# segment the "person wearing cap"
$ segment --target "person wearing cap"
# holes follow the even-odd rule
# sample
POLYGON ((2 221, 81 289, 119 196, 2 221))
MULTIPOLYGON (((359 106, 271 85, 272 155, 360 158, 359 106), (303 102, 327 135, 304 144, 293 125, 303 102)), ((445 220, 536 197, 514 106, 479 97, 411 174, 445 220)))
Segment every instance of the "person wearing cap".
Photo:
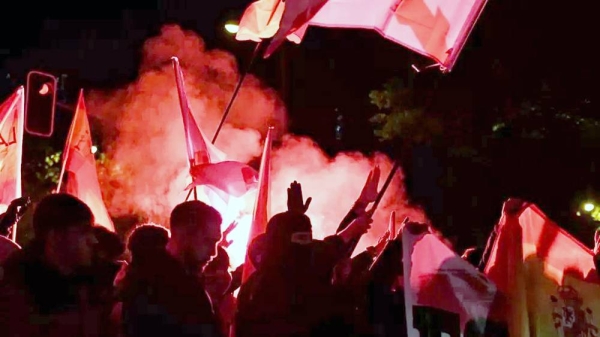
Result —
POLYGON ((222 336, 220 323, 202 281, 198 274, 216 254, 217 243, 221 240, 221 215, 213 208, 200 201, 194 200, 177 205, 173 210, 170 217, 170 228, 171 236, 165 249, 153 249, 151 269, 147 263, 137 263, 135 256, 120 284, 119 298, 122 302, 122 335, 129 337, 143 337, 150 336, 181 337, 185 336, 204 337, 222 336))
POLYGON ((107 309, 94 302, 94 294, 89 291, 92 284, 89 269, 92 264, 94 246, 97 242, 93 233, 94 217, 89 207, 79 199, 67 194, 53 194, 41 199, 33 214, 34 240, 21 250, 10 256, 3 266, 3 276, 0 282, 0 329, 2 336, 10 337, 57 336, 103 336, 107 316, 103 316, 107 309))

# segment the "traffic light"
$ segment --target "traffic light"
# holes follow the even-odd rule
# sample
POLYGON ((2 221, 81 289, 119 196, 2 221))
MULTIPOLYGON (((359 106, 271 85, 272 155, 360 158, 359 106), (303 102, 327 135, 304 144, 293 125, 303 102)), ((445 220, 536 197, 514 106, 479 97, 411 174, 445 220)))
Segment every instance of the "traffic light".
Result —
POLYGON ((55 106, 57 91, 57 78, 52 75, 38 71, 30 71, 27 76, 27 84, 25 108, 25 130, 31 134, 43 137, 50 137, 53 132, 54 124, 55 106))

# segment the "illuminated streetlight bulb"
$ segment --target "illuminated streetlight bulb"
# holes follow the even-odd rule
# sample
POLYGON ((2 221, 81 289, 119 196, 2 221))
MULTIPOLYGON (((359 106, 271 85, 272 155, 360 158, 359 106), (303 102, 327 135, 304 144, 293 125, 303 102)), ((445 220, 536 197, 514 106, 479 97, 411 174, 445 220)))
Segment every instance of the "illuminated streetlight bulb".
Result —
POLYGON ((97 146, 93 145, 92 144, 91 150, 92 154, 95 154, 98 150, 97 146))
POLYGON ((239 25, 235 23, 226 23, 224 27, 227 32, 231 34, 235 34, 237 33, 239 29, 239 25))
POLYGON ((583 205, 583 207, 584 211, 589 212, 593 211, 595 209, 595 205, 593 203, 589 202, 588 202, 583 205))

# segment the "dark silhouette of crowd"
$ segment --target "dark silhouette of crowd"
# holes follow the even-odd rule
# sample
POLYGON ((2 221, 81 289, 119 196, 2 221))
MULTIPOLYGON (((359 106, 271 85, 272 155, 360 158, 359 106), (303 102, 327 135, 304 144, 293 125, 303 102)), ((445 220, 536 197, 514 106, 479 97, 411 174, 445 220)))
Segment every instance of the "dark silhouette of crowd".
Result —
MULTIPOLYGON (((377 181, 371 175, 355 204, 341 221, 337 232, 321 240, 313 239, 311 219, 305 214, 312 199, 303 200, 300 183, 292 183, 288 192, 288 210, 269 219, 265 232, 249 242, 247 253, 254 271, 242 282, 243 265, 232 271, 226 248, 229 243, 222 234, 222 216, 212 207, 200 201, 187 201, 176 206, 171 212, 168 227, 150 223, 137 225, 123 241, 117 234, 95 224, 90 207, 69 194, 50 194, 37 203, 33 215, 34 239, 24 247, 0 248, 0 336, 12 337, 122 336, 127 337, 166 336, 264 337, 361 336, 378 337, 407 335, 402 277, 402 249, 399 234, 386 232, 376 245, 355 253, 356 243, 370 230, 372 211, 366 209, 377 197, 377 181)), ((11 224, 27 207, 21 199, 2 216, 11 224)), ((428 225, 407 223, 410 228, 422 231, 428 225)), ((6 230, 2 239, 9 241, 6 230)), ((478 257, 469 251, 473 261, 478 257)))

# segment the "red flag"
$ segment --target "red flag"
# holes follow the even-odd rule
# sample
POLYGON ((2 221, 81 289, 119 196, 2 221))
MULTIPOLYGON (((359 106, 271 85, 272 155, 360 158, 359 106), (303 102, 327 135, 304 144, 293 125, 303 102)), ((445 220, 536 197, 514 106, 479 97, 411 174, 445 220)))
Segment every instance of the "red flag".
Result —
POLYGON ((329 0, 323 6, 309 21, 307 25, 336 28, 350 28, 373 29, 386 38, 434 60, 450 72, 471 31, 485 5, 487 0, 379 0, 329 0))
POLYGON ((67 181, 65 185, 65 192, 78 198, 88 205, 92 211, 95 218, 96 223, 103 226, 114 232, 114 226, 103 201, 97 174, 95 158, 92 149, 92 142, 90 128, 84 99, 83 90, 81 90, 73 119, 66 142, 63 154, 63 165, 57 191, 61 190, 61 183, 63 175, 67 175, 67 181))
MULTIPOLYGON (((5 212, 9 204, 15 199, 21 197, 21 172, 23 137, 24 109, 24 87, 19 87, 9 98, 0 105, 0 213, 5 212)), ((12 239, 15 240, 16 236, 16 225, 12 232, 12 239)))
POLYGON ((279 26, 279 28, 273 37, 265 52, 264 57, 267 58, 284 42, 287 37, 299 30, 303 37, 306 25, 328 0, 295 0, 293 1, 286 1, 285 6, 279 26))
POLYGON ((510 336, 526 337, 531 336, 596 336, 600 325, 597 317, 600 312, 600 284, 594 262, 593 252, 555 224, 535 205, 521 205, 513 208, 514 200, 509 200, 505 204, 502 216, 498 225, 498 235, 494 243, 485 271, 489 278, 493 280, 506 298, 502 311, 504 318, 508 323, 510 336))
POLYGON ((419 329, 427 321, 420 319, 424 316, 444 313, 445 321, 451 323, 442 331, 452 336, 459 336, 467 330, 476 335, 483 335, 486 328, 486 321, 495 298, 497 289, 495 285, 466 261, 461 258, 435 235, 431 233, 414 234, 404 226, 401 233, 402 237, 404 273, 404 288, 406 307, 407 329, 408 337, 419 337, 419 329))
MULTIPOLYGON (((247 248, 254 238, 265 232, 269 216, 270 206, 269 202, 270 186, 271 153, 272 145, 272 135, 273 127, 269 127, 265 140, 264 147, 259 172, 258 188, 256 201, 253 214, 253 219, 248 239, 247 248)), ((255 269, 250 260, 248 254, 246 254, 242 275, 242 282, 245 282, 255 269)))
POLYGON ((247 165, 236 161, 225 161, 225 155, 207 140, 198 126, 191 112, 185 90, 182 70, 176 57, 172 57, 172 61, 175 73, 177 88, 184 126, 187 150, 190 168, 190 173, 193 179, 192 183, 186 188, 186 190, 199 185, 206 185, 213 188, 212 190, 218 194, 220 198, 226 202, 229 195, 240 197, 252 188, 256 186, 256 179, 257 173, 254 169, 247 165))

